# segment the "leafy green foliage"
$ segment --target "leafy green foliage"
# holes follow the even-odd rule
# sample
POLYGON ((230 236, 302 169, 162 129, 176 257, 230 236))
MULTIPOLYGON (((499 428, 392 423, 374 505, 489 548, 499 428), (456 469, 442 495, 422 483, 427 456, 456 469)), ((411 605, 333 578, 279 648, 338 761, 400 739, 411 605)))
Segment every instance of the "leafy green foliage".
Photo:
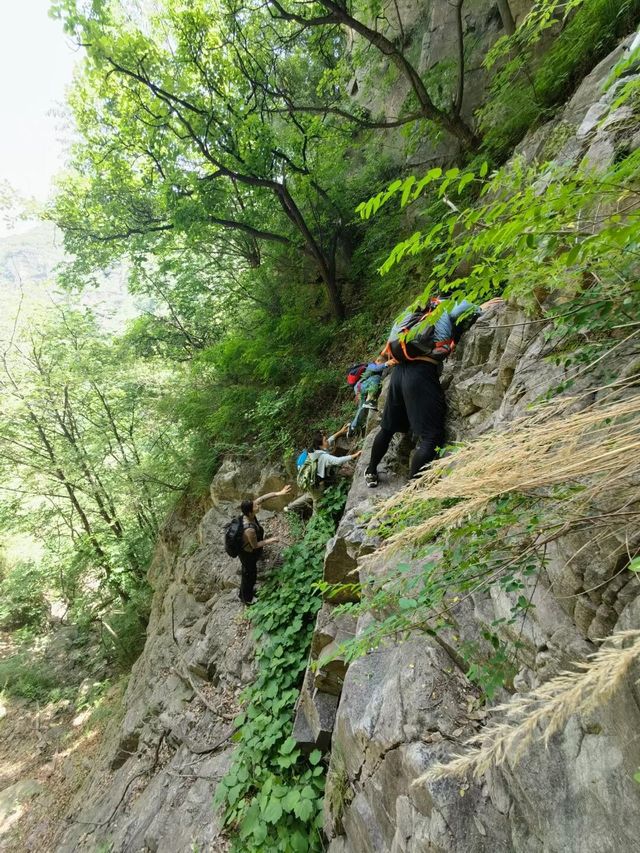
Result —
POLYGON ((486 149, 499 158, 504 157, 532 126, 546 117, 555 106, 563 101, 588 70, 614 47, 617 39, 634 28, 640 19, 640 2, 633 0, 542 0, 534 4, 530 13, 512 36, 500 39, 486 57, 486 64, 490 69, 499 68, 491 83, 489 96, 479 112, 479 121, 486 149))
POLYGON ((59 678, 53 674, 46 664, 32 660, 32 655, 25 649, 9 656, 0 661, 0 688, 8 695, 36 701, 54 701, 58 699, 67 697, 60 685, 59 678))
MULTIPOLYGON (((216 298, 244 290, 243 273, 260 268, 266 256, 293 271, 288 281, 305 280, 309 285, 324 288, 330 310, 339 319, 344 313, 336 277, 336 253, 344 213, 335 173, 344 170, 339 154, 346 147, 347 135, 328 124, 320 134, 322 119, 312 113, 294 117, 282 106, 281 81, 291 79, 303 90, 312 89, 335 63, 330 51, 307 51, 315 36, 291 38, 293 26, 285 21, 278 27, 265 9, 238 9, 203 0, 189 7, 165 0, 155 14, 142 21, 118 4, 96 4, 89 10, 75 0, 58 0, 53 11, 64 20, 66 31, 84 44, 89 58, 70 98, 82 139, 74 148, 74 176, 66 181, 52 214, 63 226, 68 247, 78 255, 69 275, 77 280, 126 253, 140 269, 145 255, 161 258, 160 273, 171 273, 170 289, 175 290, 184 262, 192 266, 195 255, 216 298), (332 150, 333 181, 329 182, 324 155, 332 150), (305 258, 316 272, 306 275, 305 258)), ((150 288, 157 287, 152 264, 150 288)))
POLYGON ((486 162, 477 171, 432 169, 418 182, 414 177, 392 183, 386 192, 373 197, 359 209, 364 218, 399 195, 402 206, 427 196, 427 226, 394 246, 380 270, 384 275, 406 257, 427 253, 430 277, 418 301, 435 292, 446 293, 454 301, 465 298, 477 304, 496 294, 514 298, 538 312, 548 295, 554 294, 554 306, 545 308, 554 323, 551 335, 578 351, 567 357, 587 361, 610 344, 610 327, 625 328, 625 319, 634 326, 633 307, 637 298, 636 260, 639 249, 639 216, 636 204, 640 154, 623 152, 620 158, 601 174, 591 169, 545 165, 527 167, 519 160, 489 176, 486 162))
POLYGON ((0 527, 3 537, 22 533, 40 548, 40 556, 31 560, 19 558, 3 572, 0 620, 8 627, 21 624, 42 625, 49 598, 65 604, 72 621, 89 629, 99 625, 104 634, 103 649, 109 658, 129 667, 142 647, 149 603, 146 572, 164 512, 186 484, 184 460, 190 454, 190 439, 158 411, 158 398, 177 373, 155 359, 139 360, 118 336, 107 336, 91 313, 53 308, 43 313, 32 313, 28 327, 17 323, 5 348, 0 371, 0 436, 2 489, 0 503, 0 527))
POLYGON ((14 630, 21 627, 38 628, 42 626, 48 612, 48 607, 44 592, 46 581, 42 576, 42 568, 32 561, 25 561, 4 569, 0 583, 0 627, 4 630, 14 630))
POLYGON ((345 502, 345 489, 336 487, 327 491, 306 528, 302 540, 283 551, 283 565, 261 591, 260 598, 251 608, 250 615, 257 644, 256 660, 258 672, 256 679, 244 695, 245 707, 235 722, 238 728, 235 738, 237 747, 232 767, 216 791, 215 803, 224 806, 225 820, 232 828, 238 851, 318 851, 322 849, 319 830, 322 824, 322 796, 324 784, 324 770, 318 749, 305 758, 291 736, 293 711, 306 663, 316 613, 322 603, 319 595, 313 592, 313 584, 321 575, 325 544, 332 534, 345 502))
POLYGON ((484 696, 489 700, 493 700, 497 690, 506 687, 510 687, 517 670, 516 664, 516 649, 501 641, 496 633, 483 631, 483 639, 492 645, 493 650, 488 653, 485 649, 480 649, 476 643, 464 643, 460 648, 460 652, 464 660, 470 665, 466 673, 469 680, 478 685, 484 696))

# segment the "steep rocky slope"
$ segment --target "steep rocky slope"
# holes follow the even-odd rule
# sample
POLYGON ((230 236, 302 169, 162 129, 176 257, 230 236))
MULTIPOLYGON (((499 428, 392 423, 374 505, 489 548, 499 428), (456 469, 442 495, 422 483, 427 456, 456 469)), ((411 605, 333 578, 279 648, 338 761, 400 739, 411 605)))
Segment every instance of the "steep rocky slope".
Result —
MULTIPOLYGON (((356 661, 346 671, 333 734, 326 801, 327 831, 334 836, 330 851, 542 851, 623 851, 637 849, 639 791, 632 777, 640 763, 640 750, 633 735, 640 720, 639 694, 632 683, 617 691, 609 706, 595 710, 588 718, 574 717, 548 750, 539 744, 515 767, 489 773, 479 785, 452 781, 411 786, 435 762, 458 751, 485 719, 457 658, 425 635, 417 634, 397 643, 389 641, 356 661)), ((640 580, 625 567, 629 560, 603 542, 598 549, 587 530, 554 542, 545 571, 526 591, 535 606, 518 630, 521 668, 513 683, 522 693, 596 650, 592 642, 619 628, 639 627, 640 580)), ((497 310, 477 323, 448 369, 452 435, 460 439, 490 428, 502 429, 540 393, 563 377, 560 370, 539 368, 549 344, 515 307, 497 310)), ((390 575, 406 555, 359 565, 358 558, 376 546, 359 514, 372 506, 372 496, 356 483, 348 511, 326 558, 334 580, 348 579, 357 568, 361 579, 390 575)), ((515 596, 494 590, 475 594, 454 611, 456 644, 478 641, 483 630, 496 631, 495 621, 509 616, 515 596)), ((403 467, 401 453, 390 458, 383 490, 390 495, 401 486, 393 466, 403 467)), ((637 371, 638 352, 631 347, 620 359, 621 373, 637 371)), ((319 703, 324 686, 320 679, 307 703, 319 703)), ((331 619, 327 604, 318 634, 325 636, 331 619)), ((350 630, 359 633, 374 617, 365 615, 350 630)), ((631 508, 639 506, 637 492, 627 496, 631 508)))
MULTIPOLYGON (((184 506, 166 522, 149 575, 155 593, 144 652, 133 667, 123 705, 123 713, 106 734, 97 766, 75 799, 53 848, 60 851, 156 851, 160 852, 225 850, 227 846, 212 808, 214 788, 228 768, 233 748, 230 740, 240 692, 252 679, 253 645, 247 620, 238 598, 238 561, 228 557, 222 546, 222 527, 236 511, 241 496, 269 491, 283 483, 267 471, 256 484, 254 471, 224 464, 211 486, 211 505, 198 524, 199 508, 184 506)), ((286 528, 269 511, 260 513, 270 531, 276 530, 286 542, 286 528)), ((267 557, 258 577, 269 571, 272 564, 267 557)))
MULTIPOLYGON (((308 693, 301 707, 323 707, 325 692, 337 708, 326 797, 326 825, 332 853, 373 853, 377 851, 454 851, 468 853, 483 851, 615 853, 640 849, 640 789, 632 777, 640 764, 640 751, 635 734, 640 720, 640 695, 634 681, 619 685, 608 703, 585 715, 574 715, 548 747, 538 742, 521 761, 486 773, 479 783, 448 781, 413 784, 435 762, 459 752, 464 741, 482 726, 485 716, 463 675, 458 657, 422 633, 394 642, 389 640, 348 667, 334 660, 332 683, 321 672, 307 682, 308 693)), ((514 680, 515 690, 523 693, 596 650, 597 641, 620 629, 639 628, 640 580, 628 569, 629 555, 638 546, 637 533, 613 529, 595 541, 588 528, 559 538, 549 546, 547 564, 524 592, 535 604, 518 630, 520 669, 514 680)), ((569 376, 545 357, 553 351, 542 324, 530 322, 515 305, 487 312, 466 337, 444 373, 450 408, 449 426, 451 439, 471 438, 490 430, 505 431, 533 400, 569 376)), ((611 164, 619 146, 638 148, 638 135, 629 138, 627 109, 608 112, 616 92, 603 93, 603 82, 628 44, 613 52, 585 81, 560 116, 525 141, 520 150, 525 159, 554 157, 562 163, 611 164)), ((334 582, 388 576, 407 554, 361 563, 362 556, 376 548, 375 531, 367 530, 366 513, 375 504, 359 479, 358 471, 345 516, 327 554, 326 576, 334 582)), ((516 595, 494 589, 468 597, 454 610, 456 644, 479 641, 484 628, 508 636, 509 628, 495 626, 510 613, 516 595)), ((326 604, 317 628, 315 650, 364 629, 374 617, 362 615, 357 624, 332 619, 331 607, 326 604)), ((619 340, 615 360, 614 377, 637 376, 640 355, 637 343, 619 340)), ((385 498, 400 489, 405 461, 399 444, 382 471, 382 493, 385 498)), ((632 512, 639 510, 637 482, 621 481, 617 492, 610 492, 601 511, 623 504, 632 512)), ((611 381, 612 365, 604 361, 576 379, 573 393, 611 381)), ((593 404, 610 392, 598 392, 584 398, 593 404)), ((361 463, 363 469, 373 434, 369 434, 361 463)), ((332 720, 325 722, 323 737, 329 738, 332 720)))
MULTIPOLYGON (((447 782, 412 784, 433 762, 452 753, 483 724, 485 715, 457 660, 443 645, 419 634, 381 646, 348 667, 339 659, 320 671, 308 669, 294 729, 300 744, 331 750, 326 802, 326 828, 332 853, 423 851, 550 853, 617 853, 638 849, 640 792, 632 776, 640 764, 640 749, 635 736, 640 720, 639 696, 633 683, 623 685, 607 704, 586 717, 574 717, 548 750, 538 745, 516 766, 489 772, 479 784, 447 782)), ((221 528, 242 493, 269 489, 277 483, 265 473, 261 481, 228 463, 212 485, 212 504, 195 531, 192 512, 181 511, 168 521, 151 570, 155 596, 145 651, 132 672, 122 720, 113 725, 93 774, 74 803, 58 841, 58 850, 160 851, 224 850, 226 843, 210 802, 216 785, 229 765, 233 748, 229 740, 239 692, 252 679, 252 643, 237 598, 237 568, 221 549, 221 528)), ((535 606, 520 633, 522 665, 513 686, 523 692, 596 649, 595 642, 620 627, 639 627, 640 583, 621 557, 576 533, 555 542, 538 584, 528 589, 535 606)), ((446 369, 451 437, 459 439, 508 428, 530 403, 564 377, 563 369, 543 359, 552 350, 541 323, 530 323, 518 307, 511 304, 487 313, 471 330, 446 369)), ((586 79, 563 113, 521 145, 523 157, 598 164, 611 162, 620 146, 639 145, 626 131, 627 112, 617 111, 598 124, 615 93, 603 94, 602 83, 624 50, 624 44, 586 79)), ((393 571, 394 563, 372 560, 364 567, 360 561, 378 542, 363 519, 378 499, 393 495, 405 482, 408 445, 398 440, 384 463, 380 490, 367 491, 361 476, 376 424, 373 419, 340 528, 327 547, 325 578, 333 583, 393 571)), ((508 593, 477 593, 455 613, 459 637, 470 641, 512 608, 508 593)), ((336 617, 328 603, 320 612, 311 653, 314 658, 365 627, 372 616, 336 617)), ((615 365, 619 376, 637 374, 639 353, 633 342, 619 347, 615 365)), ((586 388, 609 375, 605 362, 573 388, 586 388)))

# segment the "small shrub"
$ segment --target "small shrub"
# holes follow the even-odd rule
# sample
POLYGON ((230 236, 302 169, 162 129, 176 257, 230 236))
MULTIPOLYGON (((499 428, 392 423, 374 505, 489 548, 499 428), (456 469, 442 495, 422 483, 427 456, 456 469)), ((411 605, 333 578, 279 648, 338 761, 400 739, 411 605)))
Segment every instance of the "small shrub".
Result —
POLYGON ((48 613, 48 607, 44 592, 44 581, 41 570, 33 562, 20 562, 7 570, 0 584, 0 628, 7 630, 13 630, 24 627, 39 628, 44 624, 48 613))
POLYGON ((51 669, 42 662, 34 661, 31 652, 21 651, 0 661, 0 688, 9 696, 19 697, 35 701, 46 702, 62 698, 62 689, 58 678, 52 673, 51 669))

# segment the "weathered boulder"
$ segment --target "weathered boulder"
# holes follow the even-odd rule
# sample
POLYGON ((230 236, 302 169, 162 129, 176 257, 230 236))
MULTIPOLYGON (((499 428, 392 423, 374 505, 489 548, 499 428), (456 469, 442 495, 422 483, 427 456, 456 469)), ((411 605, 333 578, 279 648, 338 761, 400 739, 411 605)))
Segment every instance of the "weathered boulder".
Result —
POLYGON ((332 768, 328 781, 326 825, 330 829, 343 826, 346 842, 344 850, 371 853, 375 851, 440 850, 509 851, 507 820, 479 790, 448 783, 428 787, 412 785, 434 761, 444 756, 446 742, 472 733, 474 724, 466 713, 474 696, 461 672, 454 667, 449 657, 428 638, 416 636, 406 643, 385 645, 353 663, 348 672, 337 718, 332 749, 332 768), (334 788, 342 789, 339 798, 334 788))
POLYGON ((609 702, 585 716, 573 716, 562 732, 552 739, 547 750, 541 745, 528 750, 516 766, 508 765, 487 775, 487 790, 491 798, 508 806, 511 848, 516 851, 543 851, 547 853, 618 853, 637 848, 640 794, 633 777, 640 761, 640 750, 634 738, 629 739, 629 732, 636 730, 640 720, 637 698, 627 684, 621 684, 609 702))
POLYGON ((225 458, 215 475, 210 487, 211 500, 214 506, 222 502, 239 502, 245 494, 247 494, 254 480, 247 466, 230 458, 225 458))
MULTIPOLYGON (((237 514, 239 502, 245 498, 254 498, 267 493, 279 491, 291 480, 282 469, 269 466, 264 467, 260 459, 248 459, 239 461, 228 457, 223 460, 210 486, 210 493, 212 504, 216 507, 220 504, 235 504, 230 509, 237 514)), ((275 498, 264 503, 264 508, 268 510, 282 510, 291 498, 285 497, 275 498)))

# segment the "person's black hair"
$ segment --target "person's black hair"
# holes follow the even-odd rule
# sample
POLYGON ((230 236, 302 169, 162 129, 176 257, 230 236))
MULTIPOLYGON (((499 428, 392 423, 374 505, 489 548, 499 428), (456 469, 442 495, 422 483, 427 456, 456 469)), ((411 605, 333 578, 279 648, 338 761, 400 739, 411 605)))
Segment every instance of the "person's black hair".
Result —
POLYGON ((248 517, 249 515, 253 513, 254 505, 254 501, 250 499, 246 499, 242 501, 240 506, 242 514, 248 517))
POLYGON ((312 441, 312 450, 317 450, 322 448, 324 441, 324 433, 319 430, 313 434, 312 441))

